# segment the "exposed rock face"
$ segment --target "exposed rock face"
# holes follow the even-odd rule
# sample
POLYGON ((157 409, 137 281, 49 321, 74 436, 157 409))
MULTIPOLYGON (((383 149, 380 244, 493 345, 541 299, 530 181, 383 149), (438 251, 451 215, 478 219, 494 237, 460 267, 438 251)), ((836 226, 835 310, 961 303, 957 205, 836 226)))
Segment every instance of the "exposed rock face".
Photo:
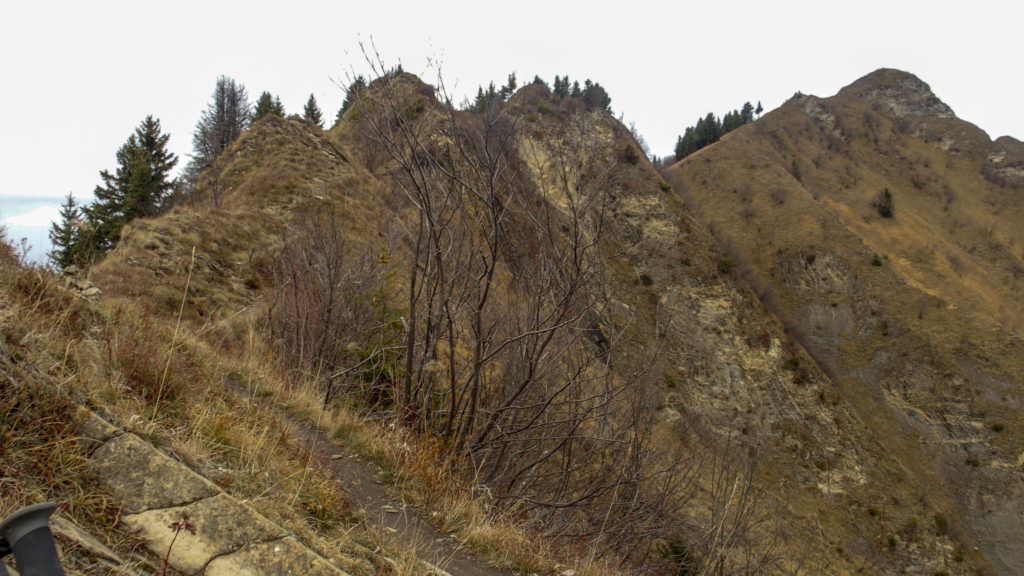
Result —
POLYGON ((887 115, 897 118, 916 117, 955 118, 953 111, 932 92, 929 85, 912 74, 892 69, 880 69, 862 78, 840 91, 839 95, 853 95, 870 103, 879 105, 887 115))
POLYGON ((1024 143, 1008 136, 1002 136, 992 143, 984 171, 985 177, 994 182, 1005 185, 1017 187, 1024 187, 1024 143))
POLYGON ((64 287, 78 297, 89 299, 96 298, 101 292, 93 283, 81 276, 81 271, 76 265, 70 265, 62 271, 61 275, 64 280, 64 287))
POLYGON ((82 431, 84 441, 101 444, 92 455, 92 464, 102 481, 124 504, 127 513, 122 520, 127 527, 144 539, 146 547, 157 556, 167 555, 170 566, 184 574, 307 574, 321 576, 346 576, 344 572, 304 546, 283 530, 246 505, 223 493, 212 483, 133 434, 123 432, 90 414, 82 431), (189 525, 185 529, 173 527, 178 522, 189 525))
POLYGON ((841 130, 837 129, 836 117, 827 104, 820 98, 813 96, 806 96, 802 98, 802 107, 806 114, 812 118, 819 127, 827 133, 841 140, 844 140, 841 130))

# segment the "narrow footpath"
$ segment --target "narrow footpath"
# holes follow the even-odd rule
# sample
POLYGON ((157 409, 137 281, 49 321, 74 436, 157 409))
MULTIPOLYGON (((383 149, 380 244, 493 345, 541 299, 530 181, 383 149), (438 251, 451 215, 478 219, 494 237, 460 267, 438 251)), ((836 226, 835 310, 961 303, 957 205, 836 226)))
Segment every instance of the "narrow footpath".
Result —
POLYGON ((263 398, 255 397, 240 383, 233 383, 234 390, 252 402, 259 402, 266 408, 273 410, 280 419, 295 431, 316 459, 326 467, 339 484, 350 495, 354 507, 363 510, 368 520, 415 548, 417 556, 424 561, 424 574, 436 574, 440 576, 513 576, 513 573, 493 567, 451 537, 439 532, 417 512, 406 506, 382 479, 384 474, 380 468, 365 461, 315 428, 294 418, 280 407, 263 398))

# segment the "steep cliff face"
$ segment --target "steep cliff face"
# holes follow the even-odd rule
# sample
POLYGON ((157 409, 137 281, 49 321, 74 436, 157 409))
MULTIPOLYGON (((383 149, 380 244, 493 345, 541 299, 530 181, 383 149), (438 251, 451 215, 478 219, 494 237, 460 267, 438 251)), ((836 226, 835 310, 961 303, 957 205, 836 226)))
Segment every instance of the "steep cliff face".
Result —
MULTIPOLYGON (((714 446, 714 458, 742 452, 745 465, 756 465, 760 498, 782 516, 758 538, 778 538, 789 568, 799 564, 823 572, 863 569, 971 570, 975 564, 954 562, 962 545, 950 535, 946 522, 956 523, 952 488, 920 458, 914 439, 905 437, 882 396, 865 395, 840 376, 840 363, 816 355, 825 343, 850 357, 857 352, 845 348, 850 333, 875 337, 889 328, 882 311, 889 297, 871 293, 861 275, 880 270, 870 264, 871 253, 861 246, 867 267, 850 261, 843 249, 828 247, 838 228, 829 221, 827 231, 811 231, 804 226, 811 216, 792 207, 803 201, 796 192, 783 188, 756 189, 735 167, 720 168, 714 154, 740 135, 728 136, 723 143, 696 154, 690 166, 693 181, 678 180, 676 191, 669 191, 645 161, 625 162, 631 141, 623 127, 602 114, 590 112, 575 118, 575 127, 588 126, 586 154, 599 155, 616 176, 600 185, 610 199, 604 232, 611 241, 602 261, 604 282, 600 289, 610 297, 604 328, 620 336, 623 350, 616 367, 624 373, 642 368, 663 427, 672 441, 714 446), (749 239, 754 246, 769 245, 781 287, 768 294, 766 282, 744 282, 758 270, 728 227, 734 224, 754 228, 757 217, 740 209, 756 200, 798 212, 793 225, 774 218, 749 239), (791 294, 815 339, 806 341, 802 323, 779 311, 783 293, 791 294), (815 244, 814 250, 792 248, 775 237, 792 233, 815 244), (715 217, 716 197, 739 202, 722 221, 715 217), (735 179, 736 189, 709 189, 724 173, 735 179), (702 187, 708 187, 708 209, 697 201, 702 187)), ((525 105, 519 150, 538 188, 571 146, 564 119, 548 119, 525 105)), ((834 146, 844 146, 841 121, 827 101, 809 97, 795 101, 795 108, 834 146)), ((792 166, 773 167, 767 155, 742 160, 790 180, 792 166)), ((887 362, 875 359, 853 361, 866 378, 876 378, 887 362)), ((713 499, 711 484, 704 484, 704 500, 690 511, 699 520, 713 499)))
POLYGON ((863 430, 842 430, 871 462, 848 503, 888 508, 892 523, 942 516, 952 526, 963 526, 953 545, 978 549, 1001 573, 1016 573, 1024 558, 1011 540, 1023 529, 1020 436, 1024 335, 1020 323, 1024 290, 1024 192, 1017 181, 1019 143, 1007 137, 992 143, 981 130, 958 119, 916 76, 893 70, 882 70, 866 76, 828 99, 797 95, 779 109, 672 167, 669 175, 690 206, 705 217, 721 243, 738 263, 743 277, 829 376, 841 400, 862 424, 863 430))

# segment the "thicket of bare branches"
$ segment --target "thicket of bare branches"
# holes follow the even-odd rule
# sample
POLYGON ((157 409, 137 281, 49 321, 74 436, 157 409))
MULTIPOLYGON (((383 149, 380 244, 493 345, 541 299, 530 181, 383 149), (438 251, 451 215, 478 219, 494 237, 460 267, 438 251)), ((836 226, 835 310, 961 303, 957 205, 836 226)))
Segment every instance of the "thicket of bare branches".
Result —
POLYGON ((424 94, 418 79, 381 73, 370 88, 363 115, 366 138, 388 155, 389 176, 407 200, 415 223, 407 240, 411 254, 406 305, 407 320, 403 376, 396 394, 402 423, 418 431, 438 435, 474 468, 477 482, 488 487, 501 508, 518 511, 546 533, 626 550, 663 532, 678 502, 677 491, 688 480, 685 459, 654 452, 650 443, 651 411, 642 383, 643 373, 621 374, 610 368, 619 346, 613 327, 602 324, 605 302, 599 257, 616 166, 587 152, 587 126, 563 141, 541 188, 525 175, 517 145, 517 118, 503 101, 492 101, 482 114, 459 112, 424 94))
POLYGON ((272 340, 291 370, 300 376, 316 378, 324 382, 324 402, 329 402, 343 387, 358 389, 365 401, 375 408, 392 404, 391 388, 395 376, 394 359, 401 347, 395 345, 401 326, 400 321, 388 308, 386 254, 376 254, 367 248, 350 246, 344 235, 343 224, 333 211, 303 215, 294 233, 269 261, 267 274, 272 293, 268 323, 272 340))
POLYGON ((373 408, 390 413, 401 426, 440 438, 475 482, 487 488, 499 509, 516 514, 541 533, 596 551, 613 550, 647 566, 668 562, 678 569, 698 557, 709 575, 738 566, 732 553, 749 543, 745 523, 752 511, 753 482, 732 468, 713 478, 715 497, 704 531, 682 521, 702 483, 700 451, 656 438, 656 402, 645 382, 644 359, 619 362, 625 342, 607 312, 609 299, 603 261, 612 191, 622 171, 613 154, 603 153, 590 136, 594 112, 572 109, 568 128, 545 144, 551 151, 526 174, 516 113, 502 100, 491 101, 482 113, 454 110, 441 85, 437 92, 411 75, 390 73, 370 58, 378 76, 356 103, 364 139, 381 155, 372 166, 391 183, 401 204, 395 208, 406 251, 401 302, 389 302, 386 268, 374 256, 347 247, 337 219, 326 215, 309 219, 305 230, 282 249, 271 265, 275 297, 270 323, 277 346, 289 355, 294 368, 325 381, 325 402, 342 390, 360 390, 373 408), (686 534, 683 558, 654 544, 682 529, 686 534))

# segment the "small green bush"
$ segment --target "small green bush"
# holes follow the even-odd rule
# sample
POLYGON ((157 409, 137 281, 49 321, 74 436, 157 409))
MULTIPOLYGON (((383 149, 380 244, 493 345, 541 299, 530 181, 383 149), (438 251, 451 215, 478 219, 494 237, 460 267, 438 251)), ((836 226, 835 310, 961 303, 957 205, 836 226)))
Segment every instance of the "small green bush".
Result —
POLYGON ((873 204, 879 214, 884 218, 893 218, 893 197, 890 191, 886 188, 876 199, 873 204))
POLYGON ((697 562, 695 554, 690 548, 682 537, 677 534, 673 534, 663 541, 659 542, 655 545, 655 550, 661 557, 670 561, 676 566, 675 576, 687 576, 696 572, 697 562))
POLYGON ((678 386, 678 382, 676 378, 673 374, 669 373, 665 373, 664 378, 667 388, 675 388, 678 386))

